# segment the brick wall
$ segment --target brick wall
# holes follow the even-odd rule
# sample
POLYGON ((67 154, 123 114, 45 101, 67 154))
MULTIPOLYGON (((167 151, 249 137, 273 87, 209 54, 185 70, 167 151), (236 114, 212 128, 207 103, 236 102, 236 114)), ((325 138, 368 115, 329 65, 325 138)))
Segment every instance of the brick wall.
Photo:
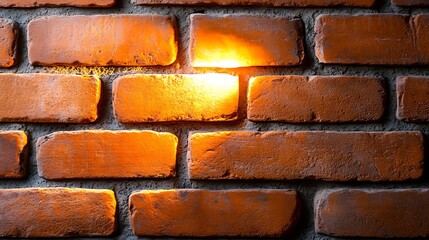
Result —
POLYGON ((130 0, 0 0, 0 237, 106 237, 112 239, 136 239, 140 237, 286 237, 290 239, 329 239, 339 237, 429 237, 429 193, 426 160, 429 113, 429 16, 427 0, 130 0))

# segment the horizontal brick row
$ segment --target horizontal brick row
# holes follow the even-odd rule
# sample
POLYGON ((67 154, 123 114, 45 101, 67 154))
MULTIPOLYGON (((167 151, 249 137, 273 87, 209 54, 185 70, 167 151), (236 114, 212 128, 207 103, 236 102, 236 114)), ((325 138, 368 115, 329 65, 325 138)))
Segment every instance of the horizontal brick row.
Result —
MULTIPOLYGON (((190 133, 188 147, 188 169, 190 179, 266 179, 275 180, 298 179, 318 179, 332 181, 399 181, 421 178, 423 171, 424 146, 422 133, 418 132, 323 132, 319 131, 297 132, 282 131, 264 132, 234 131, 236 132, 190 133)), ((163 178, 175 176, 178 138, 174 134, 148 131, 122 131, 95 130, 91 131, 81 131, 59 132, 40 137, 37 142, 36 155, 39 176, 51 180, 67 179, 122 178, 163 178)), ((23 177, 26 160, 21 157, 26 143, 26 135, 22 132, 0 132, 0 161, 0 177, 23 177)))
MULTIPOLYGON (((91 16, 52 16, 37 18, 28 24, 28 55, 31 64, 47 66, 57 65, 90 66, 166 66, 175 62, 178 52, 176 19, 172 16, 150 15, 95 15, 91 16)), ((301 65, 304 59, 304 33, 302 20, 277 17, 246 15, 221 15, 191 14, 189 56, 192 67, 234 68, 256 66, 284 66, 301 65)), ((321 15, 316 19, 315 30, 316 34, 315 41, 316 55, 321 63, 340 64, 405 65, 429 65, 429 53, 427 41, 429 37, 429 15, 371 14, 361 15, 321 15)), ((9 67, 14 64, 15 48, 15 35, 14 25, 11 20, 1 19, 0 23, 2 34, 0 41, 0 66, 9 67)))
POLYGON ((99 236, 108 236, 115 232, 116 210, 116 202, 113 191, 107 190, 78 189, 58 188, 39 188, 27 189, 0 189, 0 237, 23 237, 27 238, 44 237, 99 236))
POLYGON ((137 4, 142 4, 146 5, 153 4, 162 5, 166 4, 179 5, 257 5, 264 6, 287 7, 313 7, 336 6, 348 6, 365 7, 369 7, 374 6, 375 0, 326 0, 322 1, 318 0, 263 0, 265 1, 257 0, 131 0, 132 3, 137 4))
POLYGON ((429 6, 429 1, 425 0, 392 0, 392 3, 399 6, 429 6))
POLYGON ((154 191, 149 190, 134 193, 130 196, 129 205, 132 230, 138 236, 176 236, 209 237, 223 236, 232 237, 280 237, 287 233, 297 222, 299 211, 299 200, 296 192, 288 190, 239 190, 219 191, 197 190, 176 190, 154 191), (203 222, 204 227, 200 227, 203 222))
POLYGON ((0 3, 0 7, 17 7, 21 8, 30 7, 55 6, 63 6, 86 7, 110 7, 114 5, 116 0, 2 0, 0 3))
MULTIPOLYGON (((143 237, 153 236, 164 237, 281 237, 293 230, 300 216, 301 202, 298 192, 284 189, 208 190, 186 189, 172 189, 168 190, 145 190, 132 193, 129 197, 128 205, 131 227, 135 235, 143 237), (204 229, 200 226, 202 221, 205 225, 204 229)), ((0 237, 32 237, 110 236, 116 231, 116 201, 113 190, 105 190, 58 188, 24 188, 20 189, 0 189, 0 237)), ((429 202, 429 189, 328 189, 318 191, 314 197, 315 229, 318 233, 339 237, 372 237, 395 238, 428 237, 429 218, 426 210, 429 202)))
MULTIPOLYGON (((311 122, 360 122, 381 120, 385 111, 386 90, 382 79, 369 77, 335 76, 286 76, 261 76, 251 78, 249 82, 247 116, 250 121, 281 121, 294 123, 311 122)), ((113 108, 118 121, 126 123, 182 121, 230 121, 238 119, 238 106, 239 88, 238 77, 225 74, 139 74, 120 77, 113 82, 113 108)), ((95 122, 98 117, 98 106, 101 89, 101 81, 95 77, 86 76, 51 74, 6 74, 0 74, 0 122, 51 122, 82 123, 95 122)), ((397 119, 409 122, 429 122, 428 108, 429 77, 397 77, 397 119)))
POLYGON ((149 131, 103 131, 98 131, 59 132, 39 138, 37 142, 37 154, 36 154, 38 170, 40 176, 47 179, 69 179, 100 178, 150 178, 170 177, 175 176, 176 160, 177 137, 169 133, 160 133, 149 131))

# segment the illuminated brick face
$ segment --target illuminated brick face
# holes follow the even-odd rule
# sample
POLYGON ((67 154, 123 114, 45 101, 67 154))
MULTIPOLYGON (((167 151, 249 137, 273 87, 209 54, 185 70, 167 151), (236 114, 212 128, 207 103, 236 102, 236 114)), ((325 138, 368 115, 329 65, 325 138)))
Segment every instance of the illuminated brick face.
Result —
POLYGON ((429 183, 427 163, 429 124, 429 15, 424 7, 429 5, 428 0, 0 0, 0 237, 11 238, 90 237, 110 239, 161 238, 240 238, 324 239, 328 236, 350 238, 429 238, 429 183))

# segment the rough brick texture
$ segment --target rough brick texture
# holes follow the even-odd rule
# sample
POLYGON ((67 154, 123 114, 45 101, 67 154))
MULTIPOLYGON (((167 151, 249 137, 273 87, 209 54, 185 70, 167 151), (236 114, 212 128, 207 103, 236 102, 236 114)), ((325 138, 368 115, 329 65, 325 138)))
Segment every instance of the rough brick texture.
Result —
POLYGON ((375 0, 315 0, 255 0, 130 0, 136 4, 163 4, 186 5, 258 5, 265 6, 288 7, 294 7, 329 6, 348 6, 369 7, 374 5, 375 0))
POLYGON ((30 62, 35 65, 74 65, 97 66, 135 66, 158 65, 169 65, 175 61, 177 53, 177 45, 175 37, 175 17, 156 15, 94 15, 92 16, 56 16, 42 17, 31 21, 28 26, 28 52, 30 62))
POLYGON ((370 64, 393 65, 429 64, 429 15, 420 15, 412 16, 392 14, 373 14, 369 15, 322 15, 317 18, 315 27, 316 35, 315 39, 316 43, 316 55, 320 62, 325 63, 354 64, 370 64))
POLYGON ((130 196, 129 205, 133 232, 139 236, 175 236, 208 237, 222 236, 235 237, 275 237, 282 236, 289 231, 296 221, 299 213, 299 200, 296 192, 288 190, 231 190, 227 191, 189 190, 174 190, 154 191, 148 190, 135 193, 130 196))
POLYGON ((37 163, 39 175, 44 178, 49 179, 104 178, 137 178, 148 177, 157 178, 170 177, 175 175, 177 139, 175 135, 168 133, 160 133, 149 131, 77 131, 75 132, 59 132, 39 138, 37 144, 37 163))
POLYGON ((0 178, 21 178, 25 176, 27 162, 26 155, 27 135, 22 131, 0 131, 0 178))
POLYGON ((16 27, 15 23, 11 20, 2 18, 0 18, 0 67, 10 67, 14 65, 15 64, 16 52, 16 27))
POLYGON ((263 16, 239 15, 235 16, 231 15, 213 16, 201 14, 193 14, 191 17, 191 32, 190 55, 192 67, 217 67, 228 68, 254 66, 281 66, 298 65, 302 63, 304 55, 302 35, 303 33, 301 20, 295 19, 278 18, 263 16))
POLYGON ((60 188, 42 189, 44 188, 27 189, 0 189, 0 236, 5 237, 59 237, 82 236, 107 236, 112 234, 115 229, 115 220, 116 202, 113 191, 107 190, 74 189, 60 188))
POLYGON ((304 122, 341 122, 370 121, 379 120, 383 116, 384 110, 385 90, 381 79, 365 77, 360 77, 338 76, 328 77, 318 76, 314 77, 298 76, 263 76, 250 79, 248 97, 248 118, 253 121, 269 121, 304 122))
POLYGON ((152 122, 175 121, 228 121, 237 119, 239 89, 238 82, 238 77, 224 74, 200 74, 196 75, 131 75, 118 78, 114 83, 113 88, 113 97, 114 101, 113 105, 116 117, 121 122, 152 122))
POLYGON ((363 190, 341 189, 339 190, 327 190, 318 192, 315 198, 315 227, 317 232, 330 235, 342 237, 381 237, 385 238, 402 237, 406 238, 419 237, 429 237, 429 216, 428 212, 429 202, 429 191, 426 189, 415 189, 363 190))
POLYGON ((32 7, 53 6, 64 6, 87 7, 108 7, 112 6, 115 2, 115 0, 4 0, 0 1, 0 7, 18 7, 22 8, 27 7, 32 7))
POLYGON ((397 77, 397 118, 404 121, 411 122, 425 122, 429 121, 429 78, 425 77, 397 77))
POLYGON ((92 122, 97 119, 97 107, 100 96, 101 81, 97 78, 88 76, 45 74, 0 74, 0 122, 54 122, 77 123, 92 122))
POLYGON ((392 0, 392 4, 394 4, 400 6, 429 6, 429 1, 427 0, 392 0))
POLYGON ((339 181, 359 180, 364 181, 396 181, 419 178, 423 171, 423 135, 419 132, 321 132, 317 131, 307 132, 249 132, 239 131, 232 132, 194 133, 190 138, 188 153, 188 163, 189 175, 191 179, 305 179, 309 178, 339 181))

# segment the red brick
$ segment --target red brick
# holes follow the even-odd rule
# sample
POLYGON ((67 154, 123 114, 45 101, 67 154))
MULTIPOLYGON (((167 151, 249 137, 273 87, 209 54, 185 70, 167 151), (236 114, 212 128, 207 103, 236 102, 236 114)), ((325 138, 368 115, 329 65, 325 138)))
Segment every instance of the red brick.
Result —
POLYGON ((316 54, 320 62, 325 63, 356 64, 406 65, 417 64, 429 64, 429 15, 419 15, 411 17, 407 15, 387 14, 370 14, 368 15, 322 15, 317 18, 315 27, 316 31, 316 54))
POLYGON ((0 122, 54 122, 77 123, 92 122, 97 119, 97 106, 100 96, 101 81, 97 78, 88 76, 45 74, 0 74, 0 105, 0 122))
POLYGON ((232 15, 214 16, 199 14, 193 14, 191 17, 191 38, 190 55, 192 67, 216 67, 229 68, 253 66, 278 66, 301 65, 304 56, 302 33, 302 22, 298 19, 292 19, 262 16, 242 15, 232 15))
POLYGON ((188 145, 188 171, 191 179, 271 179, 275 180, 292 179, 317 179, 335 181, 348 181, 352 180, 365 181, 398 181, 410 179, 416 179, 422 176, 423 168, 423 135, 419 132, 322 132, 318 131, 308 132, 289 132, 285 131, 265 132, 253 132, 239 131, 237 132, 226 132, 196 133, 191 135, 188 145))
POLYGON ((425 122, 429 121, 429 78, 425 77, 398 77, 396 90, 397 94, 397 118, 404 121, 411 122, 425 122))
POLYGON ((294 226, 299 213, 299 200, 296 192, 288 190, 223 190, 219 191, 197 190, 148 190, 135 193, 130 196, 129 205, 132 230, 138 236, 178 236, 201 237, 215 237, 219 236, 234 237, 277 237, 282 236, 294 226))
POLYGON ((177 53, 177 45, 175 37, 175 18, 170 16, 150 15, 94 15, 90 16, 52 16, 39 18, 30 22, 28 26, 28 48, 30 62, 34 65, 73 65, 96 66, 138 66, 161 65, 170 65, 175 61, 177 53))
POLYGON ((15 64, 16 52, 16 25, 13 21, 8 19, 0 18, 0 67, 10 67, 14 65, 15 64))
POLYGON ((238 78, 230 75, 222 74, 171 75, 140 75, 131 75, 118 78, 113 85, 113 104, 115 115, 120 122, 149 122, 182 121, 229 121, 237 119, 239 87, 238 78))
POLYGON ((392 0, 392 4, 400 6, 429 6, 429 1, 425 0, 392 0))
POLYGON ((282 121, 299 123, 300 122, 338 122, 371 121, 380 120, 384 112, 384 107, 385 91, 382 80, 377 78, 363 77, 335 76, 328 77, 318 76, 313 77, 299 76, 263 76, 259 77, 251 78, 248 95, 248 118, 253 121, 282 121))
POLYGON ((39 188, 26 188, 22 189, 0 189, 0 231, 0 237, 23 237, 27 238, 38 237, 59 237, 82 236, 109 236, 115 231, 115 220, 116 202, 113 191, 105 190, 54 188, 47 189, 39 188))
POLYGON ((175 176, 177 137, 169 133, 160 133, 149 131, 76 131, 74 132, 59 132, 39 138, 37 142, 37 163, 39 175, 46 179, 73 179, 96 178, 162 178, 175 176))
POLYGON ((402 237, 406 238, 419 237, 429 237, 429 213, 427 209, 429 208, 429 191, 426 189, 397 189, 375 190, 341 189, 339 190, 325 190, 317 193, 315 200, 315 228, 317 232, 334 236, 343 237, 376 237, 389 238, 402 237))
POLYGON ((31 7, 54 6, 65 6, 86 7, 109 7, 114 5, 115 1, 116 0, 2 0, 0 3, 0 7, 31 7))
POLYGON ((21 178, 25 176, 27 163, 26 154, 27 137, 25 133, 21 131, 0 131, 0 178, 21 178))
POLYGON ((325 1, 317 0, 263 0, 265 1, 257 0, 130 0, 135 4, 161 4, 184 5, 259 5, 264 6, 287 7, 297 7, 326 6, 348 6, 369 7, 373 6, 376 0, 323 0, 325 1))

